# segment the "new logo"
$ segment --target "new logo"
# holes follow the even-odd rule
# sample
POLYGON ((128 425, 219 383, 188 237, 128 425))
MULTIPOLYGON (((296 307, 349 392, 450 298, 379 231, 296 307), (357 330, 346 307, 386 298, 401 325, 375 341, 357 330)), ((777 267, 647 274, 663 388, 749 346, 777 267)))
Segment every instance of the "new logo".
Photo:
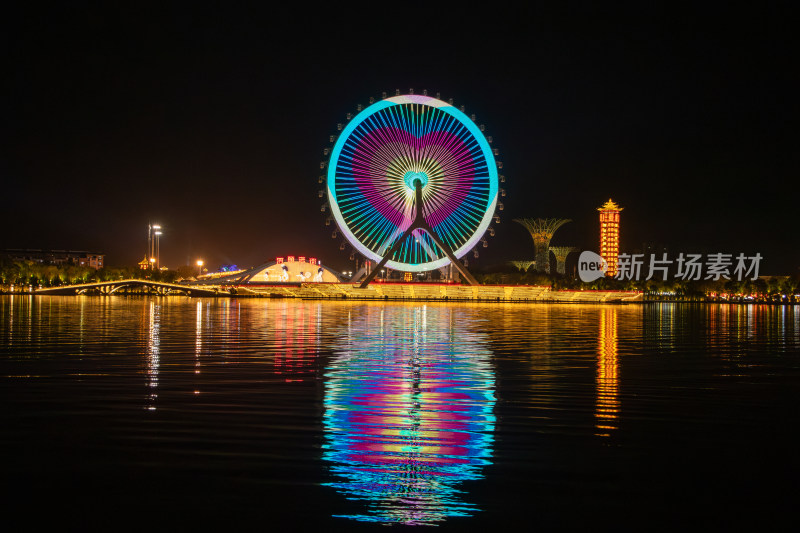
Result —
POLYGON ((579 257, 578 266, 578 271, 580 279, 584 282, 590 282, 598 279, 604 276, 607 271, 608 267, 606 260, 598 254, 590 251, 583 251, 579 257))

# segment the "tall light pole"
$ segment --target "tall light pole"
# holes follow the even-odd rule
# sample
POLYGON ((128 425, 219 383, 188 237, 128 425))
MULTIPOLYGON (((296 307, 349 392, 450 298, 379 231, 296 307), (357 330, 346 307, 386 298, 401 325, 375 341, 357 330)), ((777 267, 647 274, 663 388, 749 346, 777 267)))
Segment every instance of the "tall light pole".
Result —
POLYGON ((160 230, 160 226, 154 226, 155 232, 154 231, 155 239, 155 248, 156 268, 160 270, 160 236, 162 233, 160 230))
POLYGON ((198 278, 201 274, 202 276, 202 269, 204 262, 202 259, 198 259, 196 262, 198 269, 198 278))
POLYGON ((147 259, 154 269, 160 268, 160 235, 162 234, 160 225, 152 223, 148 225, 148 244, 147 259))

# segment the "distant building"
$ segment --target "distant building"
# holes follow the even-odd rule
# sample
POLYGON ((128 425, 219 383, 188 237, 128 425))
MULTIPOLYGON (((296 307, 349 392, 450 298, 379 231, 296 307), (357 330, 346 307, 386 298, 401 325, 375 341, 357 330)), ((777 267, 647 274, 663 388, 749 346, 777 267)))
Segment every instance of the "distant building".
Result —
POLYGON ((72 265, 97 269, 103 268, 104 264, 104 254, 86 251, 54 250, 30 249, 8 249, 3 251, 3 256, 13 261, 30 261, 41 264, 48 265, 72 265))
POLYGON ((611 277, 616 276, 617 270, 619 252, 620 218, 620 212, 623 208, 620 207, 610 199, 604 204, 598 208, 600 224, 600 255, 604 258, 607 263, 607 267, 606 276, 611 277))

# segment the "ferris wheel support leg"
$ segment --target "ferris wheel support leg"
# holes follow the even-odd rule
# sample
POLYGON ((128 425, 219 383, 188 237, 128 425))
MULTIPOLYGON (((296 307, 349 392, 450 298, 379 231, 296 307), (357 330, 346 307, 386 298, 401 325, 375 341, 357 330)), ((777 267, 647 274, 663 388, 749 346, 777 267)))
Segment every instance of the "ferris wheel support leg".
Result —
POLYGON ((417 229, 416 225, 412 224, 394 243, 381 260, 360 285, 360 288, 366 288, 369 284, 377 275, 384 266, 395 251, 401 246, 403 241, 411 234, 413 230, 417 229))
POLYGON ((468 281, 470 285, 478 285, 477 281, 458 259, 454 255, 448 246, 445 245, 436 235, 433 231, 426 228, 422 228, 427 232, 438 247, 443 251, 454 266, 463 277, 468 281))

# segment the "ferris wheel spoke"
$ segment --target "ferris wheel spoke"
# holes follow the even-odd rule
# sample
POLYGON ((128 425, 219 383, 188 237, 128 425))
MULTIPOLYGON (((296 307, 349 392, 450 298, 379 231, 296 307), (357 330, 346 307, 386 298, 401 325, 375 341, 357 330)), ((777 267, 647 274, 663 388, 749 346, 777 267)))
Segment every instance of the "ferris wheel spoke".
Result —
POLYGON ((406 164, 413 162, 413 155, 411 151, 407 146, 407 139, 404 139, 400 133, 404 131, 398 121, 396 116, 391 112, 387 112, 385 118, 382 114, 381 117, 388 126, 385 131, 393 140, 393 141, 399 149, 400 158, 406 162, 406 164))
POLYGON ((455 125, 455 120, 451 117, 449 117, 446 127, 438 130, 435 137, 436 141, 434 145, 437 149, 442 150, 452 151, 456 143, 465 144, 464 134, 469 132, 460 124, 455 125))
POLYGON ((450 228, 446 226, 443 227, 433 228, 434 231, 441 240, 454 251, 458 250, 467 242, 468 238, 466 235, 462 234, 458 228, 450 228))
POLYGON ((443 166, 452 157, 451 152, 452 146, 447 143, 446 134, 441 130, 436 130, 431 135, 430 141, 425 149, 425 157, 436 160, 443 166))
MULTIPOLYGON (((361 174, 365 174, 370 177, 372 176, 371 171, 376 162, 386 167, 390 167, 393 162, 397 159, 396 155, 392 157, 393 154, 389 153, 385 146, 380 149, 373 151, 368 151, 364 149, 357 150, 357 154, 354 158, 354 161, 361 174)), ((368 145, 362 145, 365 147, 371 147, 368 145)))
POLYGON ((471 213, 460 210, 453 211, 456 216, 443 217, 441 221, 436 227, 443 227, 447 228, 451 231, 455 231, 459 233, 474 233, 480 221, 476 221, 471 213))
POLYGON ((348 210, 348 214, 352 221, 351 226, 355 228, 363 229, 369 233, 372 233, 371 229, 387 223, 394 223, 391 219, 379 211, 368 211, 361 208, 359 209, 348 210))
POLYGON ((444 172, 453 171, 457 171, 463 168, 475 168, 475 157, 471 152, 463 148, 457 151, 453 150, 448 150, 440 160, 444 172))
POLYGON ((472 157, 467 154, 460 154, 456 156, 449 154, 441 159, 439 163, 443 174, 451 177, 450 185, 457 185, 465 181, 472 181, 474 178, 474 166, 472 157))
POLYGON ((391 234, 395 225, 385 218, 380 217, 376 217, 372 223, 368 223, 359 228, 358 233, 374 246, 383 241, 391 234))
POLYGON ((444 168, 454 157, 460 141, 459 137, 451 131, 443 130, 438 130, 434 135, 430 147, 430 157, 435 158, 444 168))

